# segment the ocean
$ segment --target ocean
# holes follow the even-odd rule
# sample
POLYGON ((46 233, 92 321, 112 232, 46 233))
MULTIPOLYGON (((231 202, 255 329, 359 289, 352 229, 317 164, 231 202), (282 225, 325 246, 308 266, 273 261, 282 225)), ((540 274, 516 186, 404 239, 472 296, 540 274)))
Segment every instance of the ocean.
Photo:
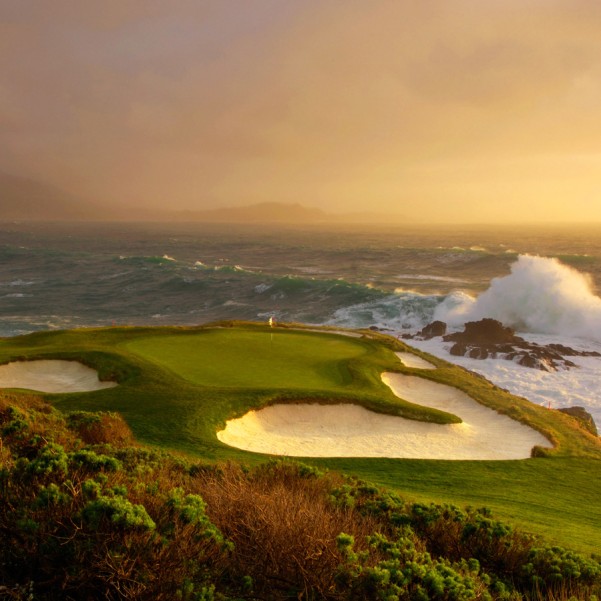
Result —
MULTIPOLYGON (((195 325, 223 319, 275 320, 352 327, 377 327, 398 336, 415 332, 434 319, 441 319, 457 330, 467 321, 489 316, 498 319, 531 341, 560 343, 584 350, 601 350, 601 226, 556 227, 414 226, 308 226, 124 223, 24 223, 0 223, 0 337, 14 336, 40 330, 119 325, 195 325)), ((447 345, 438 339, 410 344, 479 372, 500 386, 547 407, 583 405, 601 426, 601 357, 575 357, 576 368, 550 373, 523 367, 505 360, 478 360, 449 356, 447 345)))

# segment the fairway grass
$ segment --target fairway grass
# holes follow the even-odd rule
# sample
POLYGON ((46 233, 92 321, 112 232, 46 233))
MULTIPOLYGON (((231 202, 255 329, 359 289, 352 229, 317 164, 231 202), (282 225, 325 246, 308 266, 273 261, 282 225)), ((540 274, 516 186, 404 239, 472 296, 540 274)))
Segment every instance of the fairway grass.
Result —
POLYGON ((410 374, 459 388, 480 403, 533 426, 556 444, 555 450, 539 450, 540 458, 515 461, 442 461, 344 458, 312 459, 305 462, 354 474, 367 480, 394 488, 407 498, 491 507, 499 516, 561 544, 589 553, 601 549, 601 445, 598 439, 585 432, 574 419, 558 412, 546 410, 513 396, 465 370, 419 352, 414 354, 432 363, 437 369, 412 368, 402 364, 394 352, 414 352, 407 346, 391 338, 372 333, 356 338, 328 333, 268 328, 254 324, 221 324, 228 327, 186 328, 110 328, 37 333, 0 341, 0 364, 18 360, 49 359, 77 360, 97 370, 104 381, 116 380, 120 386, 97 391, 42 395, 61 410, 119 411, 140 441, 211 461, 231 460, 254 464, 267 460, 268 456, 233 449, 217 441, 216 432, 224 427, 227 420, 273 404, 307 402, 325 404, 354 403, 379 412, 440 423, 455 423, 456 416, 399 400, 381 380, 383 371, 410 374))
POLYGON ((162 365, 188 381, 202 386, 286 389, 293 388, 339 391, 354 384, 346 364, 348 360, 366 356, 370 347, 358 341, 340 336, 322 336, 318 344, 312 335, 300 332, 278 331, 241 331, 234 333, 221 329, 213 329, 199 332, 185 336, 153 336, 139 339, 126 344, 126 348, 146 359, 162 365))

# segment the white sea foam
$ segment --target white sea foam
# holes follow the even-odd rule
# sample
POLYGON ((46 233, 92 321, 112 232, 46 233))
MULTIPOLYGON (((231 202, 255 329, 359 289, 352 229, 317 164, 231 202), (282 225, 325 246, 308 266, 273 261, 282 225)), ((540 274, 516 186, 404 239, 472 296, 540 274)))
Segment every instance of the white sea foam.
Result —
POLYGON ((466 283, 466 280, 458 278, 445 276, 439 276, 423 274, 400 274, 394 277, 397 279, 412 280, 422 281, 420 280, 431 281, 435 281, 455 283, 466 283))
POLYGON ((36 283, 33 281, 28 281, 20 279, 16 279, 9 282, 0 282, 0 287, 8 286, 12 287, 23 286, 30 286, 36 283))
POLYGON ((324 324, 354 328, 364 328, 374 325, 380 328, 397 331, 419 329, 432 320, 435 309, 446 297, 437 295, 426 295, 404 290, 399 290, 392 294, 375 300, 344 307, 334 312, 331 318, 324 324))
POLYGON ((601 299, 592 292, 589 277, 561 263, 556 259, 521 254, 512 266, 510 275, 493 279, 489 288, 475 299, 465 294, 450 295, 434 312, 434 318, 442 320, 453 326, 459 326, 467 321, 478 320, 488 316, 520 331, 544 334, 552 334, 586 338, 601 342, 601 299))
MULTIPOLYGON (((448 352, 449 343, 444 343, 440 337, 427 341, 410 340, 412 346, 481 374, 496 385, 537 404, 553 408, 581 406, 591 413, 597 425, 601 428, 601 396, 599 392, 599 382, 601 378, 601 357, 569 357, 579 367, 555 372, 547 372, 522 366, 507 360, 499 359, 478 360, 460 356, 451 356, 448 352)), ((523 335, 527 339, 541 343, 556 342, 577 348, 601 351, 601 345, 596 342, 583 346, 580 340, 554 336, 535 336, 523 335)))

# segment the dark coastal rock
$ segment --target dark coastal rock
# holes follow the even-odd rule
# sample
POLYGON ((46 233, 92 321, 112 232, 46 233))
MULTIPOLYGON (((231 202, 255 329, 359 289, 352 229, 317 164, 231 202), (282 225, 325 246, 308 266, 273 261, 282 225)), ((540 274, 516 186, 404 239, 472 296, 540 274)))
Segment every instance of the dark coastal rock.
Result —
POLYGON ((566 356, 584 356, 601 357, 601 353, 594 351, 579 351, 570 347, 560 344, 553 343, 547 346, 553 349, 559 353, 566 356))
POLYGON ((599 353, 580 351, 559 344, 541 345, 529 342, 515 334, 514 330, 491 318, 486 318, 479 321, 466 323, 464 331, 443 336, 443 340, 447 342, 455 342, 449 351, 452 356, 464 356, 475 359, 499 358, 509 360, 526 367, 552 372, 561 369, 567 369, 577 366, 565 356, 599 356, 599 353))
POLYGON ((578 406, 562 408, 557 409, 561 412, 569 415, 576 418, 582 425, 585 429, 592 433, 593 435, 598 436, 598 432, 593 418, 591 414, 582 407, 578 406))
POLYGON ((437 320, 435 320, 427 325, 419 332, 413 335, 411 334, 403 334, 402 337, 404 339, 408 339, 429 340, 435 337, 442 336, 446 334, 447 327, 447 323, 437 320))
POLYGON ((403 339, 429 340, 435 337, 442 336, 443 341, 455 343, 449 348, 449 353, 454 356, 463 356, 475 359, 484 360, 490 358, 496 358, 509 360, 526 367, 552 372, 561 369, 568 369, 576 367, 575 363, 566 358, 573 356, 601 356, 598 351, 579 351, 570 347, 560 344, 541 345, 527 341, 523 338, 516 335, 513 329, 492 318, 485 318, 479 321, 467 322, 464 327, 464 331, 446 335, 447 324, 441 321, 433 321, 416 334, 402 334, 403 339))
POLYGON ((475 322, 467 322, 463 332, 448 335, 443 338, 446 341, 453 341, 468 344, 500 344, 507 343, 514 344, 516 340, 523 341, 523 339, 515 336, 515 332, 512 328, 504 326, 501 322, 490 318, 486 318, 475 322))
POLYGON ((418 334, 418 336, 425 340, 429 340, 435 337, 442 336, 446 334, 447 327, 447 323, 437 320, 425 326, 418 334))

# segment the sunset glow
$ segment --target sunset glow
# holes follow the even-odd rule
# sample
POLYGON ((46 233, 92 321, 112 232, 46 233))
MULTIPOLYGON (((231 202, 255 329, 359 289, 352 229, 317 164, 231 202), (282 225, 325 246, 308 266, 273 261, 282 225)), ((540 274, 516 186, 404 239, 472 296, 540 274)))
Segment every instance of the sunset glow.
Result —
POLYGON ((291 0, 142 2, 138 0, 76 3, 67 0, 33 3, 8 0, 0 8, 0 171, 53 184, 84 199, 131 206, 201 210, 263 202, 294 202, 332 212, 377 211, 405 221, 482 222, 601 221, 601 4, 596 0, 454 0, 353 2, 291 0))

